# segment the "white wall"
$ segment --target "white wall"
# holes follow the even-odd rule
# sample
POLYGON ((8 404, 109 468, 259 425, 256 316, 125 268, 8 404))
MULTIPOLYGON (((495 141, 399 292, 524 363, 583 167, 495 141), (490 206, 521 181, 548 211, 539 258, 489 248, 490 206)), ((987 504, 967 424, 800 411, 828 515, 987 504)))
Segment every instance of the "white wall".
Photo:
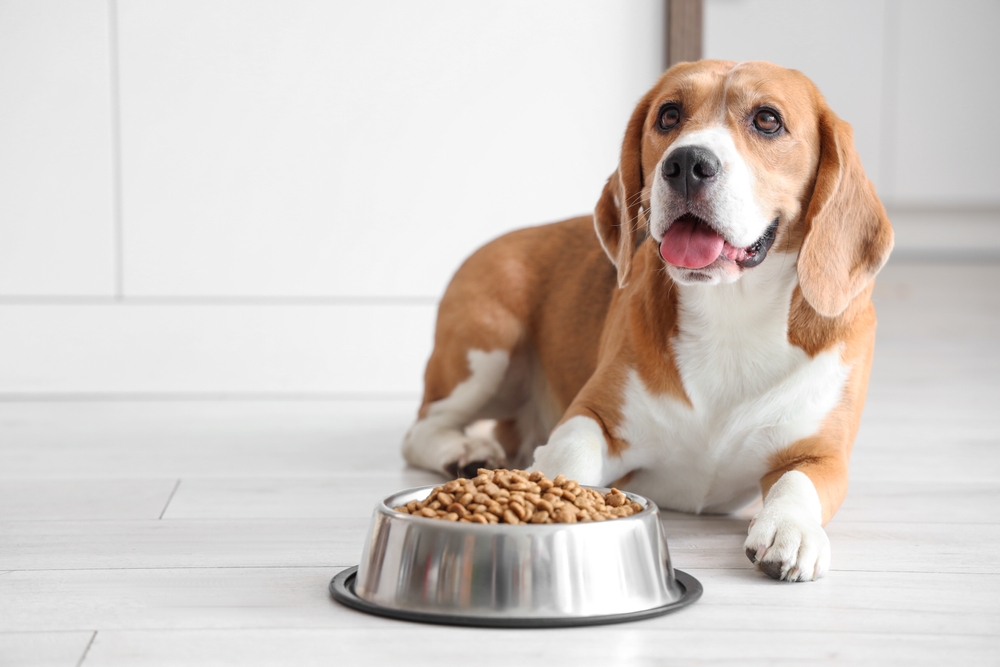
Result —
MULTIPOLYGON (((436 299, 459 262, 474 248, 508 229, 589 211, 614 163, 631 107, 661 71, 664 4, 659 0, 466 1, 174 0, 0 0, 0 396, 147 394, 416 395, 430 343, 436 299)), ((856 129, 859 149, 884 198, 896 207, 976 209, 993 231, 1000 135, 991 117, 999 105, 1000 3, 989 0, 905 0, 706 0, 706 50, 709 57, 770 59, 806 71, 856 129)), ((933 218, 923 226, 896 223, 902 245, 923 239, 937 249, 942 237, 933 218)), ((977 243, 1000 235, 946 234, 951 243, 977 243)))
POLYGON ((659 1, 619 3, 593 0, 468 2, 223 0, 1 0, 0 10, 0 389, 7 396, 49 394, 418 393, 430 345, 435 302, 458 263, 477 246, 509 229, 590 211, 616 160, 622 132, 632 107, 661 71, 663 8, 659 1))
POLYGON ((1000 103, 1000 2, 989 0, 706 0, 705 57, 738 60, 767 60, 802 71, 815 81, 834 110, 854 126, 857 149, 883 200, 891 207, 975 208, 1000 207, 1000 141, 995 119, 1000 103))

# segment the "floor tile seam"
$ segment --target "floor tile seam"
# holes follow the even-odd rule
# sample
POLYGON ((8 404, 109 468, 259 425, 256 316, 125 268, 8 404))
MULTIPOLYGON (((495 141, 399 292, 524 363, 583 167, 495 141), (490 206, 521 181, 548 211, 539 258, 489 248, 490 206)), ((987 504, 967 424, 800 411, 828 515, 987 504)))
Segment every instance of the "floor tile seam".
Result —
MULTIPOLYGON (((826 526, 828 532, 830 532, 830 526, 839 527, 853 525, 909 525, 932 526, 1000 526, 1000 520, 986 522, 974 521, 924 521, 870 520, 848 519, 841 521, 834 519, 836 523, 832 522, 826 526)), ((661 517, 661 522, 675 522, 679 523, 694 522, 719 523, 729 521, 744 521, 749 522, 750 518, 737 517, 717 518, 697 517, 685 518, 661 517)))
MULTIPOLYGON (((326 522, 349 521, 364 522, 370 520, 371 514, 360 516, 316 516, 300 515, 270 516, 206 516, 188 517, 182 516, 139 518, 134 517, 126 518, 0 518, 0 525, 10 523, 24 524, 35 523, 100 524, 125 524, 148 523, 152 524, 185 522, 198 523, 221 522, 282 522, 286 521, 305 522, 309 521, 326 522)), ((833 531, 827 526, 827 532, 837 536, 838 528, 856 526, 913 526, 936 527, 977 526, 1000 527, 1000 521, 981 522, 977 521, 957 521, 953 522, 939 521, 906 521, 846 520, 835 524, 833 531)), ((661 523, 669 525, 680 524, 716 524, 729 521, 737 521, 749 523, 750 519, 738 517, 726 518, 680 518, 669 517, 660 519, 661 523)), ((743 533, 733 532, 732 536, 738 536, 743 533)))
POLYGON ((49 405, 57 403, 75 404, 94 403, 199 403, 219 402, 223 404, 272 402, 287 403, 303 402, 322 403, 354 402, 375 403, 411 403, 420 401, 421 392, 395 391, 351 392, 298 390, 285 392, 261 390, 235 391, 224 390, 214 391, 137 391, 118 392, 95 391, 69 392, 0 392, 0 404, 19 404, 32 403, 40 405, 49 405))
MULTIPOLYGON (((21 573, 72 572, 106 572, 115 571, 132 572, 155 571, 230 570, 340 570, 358 566, 357 561, 348 564, 336 563, 289 565, 214 565, 192 566, 135 567, 131 566, 115 567, 16 568, 6 571, 6 574, 21 573)), ((830 569, 830 574, 842 573, 846 574, 861 573, 888 575, 936 575, 960 577, 1000 577, 1000 572, 981 572, 904 570, 870 569, 838 569, 830 569)), ((703 566, 693 567, 680 563, 674 563, 674 567, 689 573, 706 572, 753 572, 751 568, 735 567, 709 567, 703 566)), ((761 574, 761 581, 766 584, 773 583, 765 580, 761 574)))
MULTIPOLYGON (((101 627, 95 631, 91 629, 10 630, 6 631, 0 630, 0 634, 53 633, 68 633, 91 632, 111 635, 116 633, 127 634, 152 633, 222 633, 267 632, 274 633, 293 632, 326 633, 342 631, 373 631, 386 632, 387 626, 377 621, 369 625, 343 625, 338 627, 293 625, 283 626, 269 626, 248 625, 235 627, 159 626, 126 628, 120 627, 101 627)), ((979 638, 994 639, 1000 646, 1000 637, 991 633, 903 632, 823 629, 794 630, 798 634, 829 635, 858 635, 894 638, 926 637, 931 638, 979 638)), ((759 637, 762 630, 743 627, 683 628, 673 627, 652 628, 623 624, 610 627, 608 631, 617 630, 631 634, 637 632, 645 634, 680 633, 701 633, 714 635, 720 632, 741 633, 759 637)), ((508 629, 468 627, 463 629, 472 632, 538 632, 581 631, 587 628, 561 628, 557 629, 523 628, 508 629)), ((383 621, 393 623, 393 631, 402 627, 411 628, 415 631, 427 632, 429 628, 436 627, 444 630, 457 628, 457 626, 438 625, 406 621, 383 621)))
POLYGON ((329 522, 340 521, 370 521, 370 514, 363 517, 311 517, 307 516, 297 517, 280 516, 274 517, 228 517, 224 516, 216 517, 167 517, 160 519, 156 517, 146 518, 130 518, 58 519, 0 519, 0 525, 11 523, 25 524, 30 523, 104 524, 113 524, 118 523, 125 524, 148 523, 152 525, 180 522, 205 523, 212 522, 254 522, 317 521, 329 522))
POLYGON ((95 632, 92 626, 88 628, 76 630, 72 629, 66 629, 48 630, 42 629, 20 630, 8 630, 0 628, 0 635, 38 634, 89 634, 95 632))
MULTIPOLYGON (((935 608, 921 608, 909 607, 905 608, 852 606, 848 605, 817 605, 812 601, 805 601, 799 605, 774 603, 776 601, 766 601, 758 597, 754 599, 754 604, 772 610, 782 610, 797 611, 805 613, 818 610, 842 612, 877 612, 927 614, 936 614, 952 616, 958 616, 971 615, 977 618, 1000 618, 1000 610, 993 611, 955 610, 943 610, 935 608)), ((702 598, 698 606, 741 608, 747 606, 747 602, 710 600, 702 598)))
POLYGON ((110 572, 114 571, 131 572, 139 572, 150 571, 154 572, 169 571, 216 570, 306 570, 310 569, 327 571, 333 569, 342 570, 358 565, 355 563, 350 565, 331 564, 279 565, 228 565, 194 566, 135 567, 88 567, 66 568, 19 568, 6 571, 3 574, 10 574, 60 572, 110 572))
MULTIPOLYGON (((76 481, 80 482, 97 481, 113 482, 126 481, 161 481, 180 477, 190 481, 197 480, 242 481, 246 480, 269 479, 254 475, 241 475, 235 474, 222 476, 213 474, 207 475, 194 471, 182 470, 178 474, 167 476, 152 474, 148 476, 140 474, 131 474, 122 476, 78 475, 69 476, 27 475, 0 475, 0 483, 7 482, 59 482, 76 481)), ((280 479, 291 481, 317 481, 330 478, 326 476, 318 476, 314 474, 303 474, 301 475, 287 475, 280 479)), ((393 474, 392 472, 385 472, 374 470, 362 470, 354 478, 367 479, 372 479, 393 474)), ((449 480, 443 479, 439 482, 444 483, 449 480)))
POLYGON ((99 630, 94 630, 92 635, 81 656, 77 662, 75 667, 82 667, 96 638, 98 634, 99 630))
MULTIPOLYGON (((844 573, 896 574, 905 575, 938 575, 962 577, 1000 577, 1000 572, 960 572, 935 570, 933 571, 911 570, 852 569, 836 568, 830 568, 829 574, 844 573)), ((715 568, 699 567, 689 567, 673 562, 674 567, 689 573, 729 571, 734 572, 755 571, 751 568, 737 567, 719 567, 715 568)), ((786 583, 771 582, 775 585, 782 586, 786 583)), ((766 583, 765 575, 761 574, 761 580, 766 583)))
POLYGON ((183 478, 178 478, 171 491, 158 517, 158 520, 163 520, 164 516, 180 486, 183 478))
MULTIPOLYGON (((389 480, 422 473, 415 471, 366 467, 355 470, 338 470, 319 473, 305 473, 293 472, 280 474, 251 472, 242 473, 226 472, 221 474, 215 471, 205 472, 195 469, 179 470, 171 474, 156 472, 130 471, 114 474, 85 473, 59 474, 37 474, 32 472, 0 474, 0 483, 69 482, 109 482, 122 483, 129 482, 176 481, 178 477, 203 482, 232 483, 236 482, 287 483, 304 481, 317 482, 337 482, 355 480, 362 482, 380 479, 389 480)), ((982 488, 995 490, 999 476, 995 479, 985 477, 948 480, 919 478, 913 479, 866 477, 851 480, 852 486, 851 496, 896 498, 907 494, 899 487, 936 487, 935 491, 962 491, 982 488), (893 487, 890 494, 877 495, 875 490, 863 489, 853 492, 856 484, 872 487, 879 485, 893 487)), ((449 483, 449 478, 441 477, 422 482, 415 480, 418 487, 449 483)), ((692 517, 723 517, 727 515, 691 514, 692 517)), ((996 442, 987 446, 997 447, 1000 458, 1000 436, 996 442)), ((33 446, 25 446, 25 450, 38 450, 33 446)))

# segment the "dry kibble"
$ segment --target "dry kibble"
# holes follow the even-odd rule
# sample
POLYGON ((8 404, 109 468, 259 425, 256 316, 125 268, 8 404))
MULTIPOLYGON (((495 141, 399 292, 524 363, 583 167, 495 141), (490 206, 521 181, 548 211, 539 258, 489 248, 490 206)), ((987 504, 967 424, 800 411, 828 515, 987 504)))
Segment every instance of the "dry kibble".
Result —
POLYGON ((453 503, 447 507, 448 512, 457 514, 461 518, 466 518, 470 513, 464 506, 458 503, 453 503))
POLYGON ((571 511, 567 508, 563 508, 557 512, 556 516, 557 522, 562 523, 575 523, 577 520, 576 513, 571 511))
POLYGON ((406 514, 455 522, 486 524, 528 524, 594 522, 629 516, 642 511, 643 507, 615 488, 606 494, 581 486, 574 480, 567 480, 563 474, 550 481, 539 471, 531 472, 501 469, 495 470, 480 469, 474 479, 457 479, 434 488, 425 500, 411 502, 393 509, 406 514))
POLYGON ((606 501, 608 505, 616 508, 621 506, 626 503, 627 499, 621 492, 614 488, 608 493, 606 501))

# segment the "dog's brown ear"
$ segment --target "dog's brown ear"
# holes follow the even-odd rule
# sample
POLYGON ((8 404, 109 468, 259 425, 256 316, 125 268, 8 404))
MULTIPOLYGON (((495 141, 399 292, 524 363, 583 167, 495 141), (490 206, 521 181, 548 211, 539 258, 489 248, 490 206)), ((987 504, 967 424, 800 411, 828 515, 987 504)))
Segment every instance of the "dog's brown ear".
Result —
POLYGON ((825 106, 819 117, 820 153, 818 173, 806 217, 806 232, 797 263, 800 288, 807 302, 821 315, 831 317, 839 316, 874 277, 887 260, 893 245, 893 232, 885 210, 877 196, 873 185, 865 175, 860 159, 854 147, 851 127, 825 106))
POLYGON ((623 141, 618 169, 609 178, 595 208, 595 227, 603 249, 617 268, 619 288, 627 284, 631 269, 637 234, 641 226, 640 211, 643 186, 643 178, 641 158, 641 148, 644 126, 652 96, 652 90, 639 102, 629 121, 623 141))

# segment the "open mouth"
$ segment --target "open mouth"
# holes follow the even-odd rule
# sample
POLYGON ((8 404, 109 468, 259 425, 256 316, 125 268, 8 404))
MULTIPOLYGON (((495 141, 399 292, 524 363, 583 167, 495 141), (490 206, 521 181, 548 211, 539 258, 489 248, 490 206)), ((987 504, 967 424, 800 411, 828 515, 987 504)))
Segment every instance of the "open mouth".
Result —
POLYGON ((692 269, 700 269, 708 266, 721 258, 725 258, 736 263, 743 268, 751 268, 758 265, 763 261, 775 238, 778 222, 777 217, 761 237, 749 246, 742 248, 734 247, 706 222, 694 215, 688 213, 679 217, 669 226, 660 244, 660 255, 667 262, 678 267, 692 269))

